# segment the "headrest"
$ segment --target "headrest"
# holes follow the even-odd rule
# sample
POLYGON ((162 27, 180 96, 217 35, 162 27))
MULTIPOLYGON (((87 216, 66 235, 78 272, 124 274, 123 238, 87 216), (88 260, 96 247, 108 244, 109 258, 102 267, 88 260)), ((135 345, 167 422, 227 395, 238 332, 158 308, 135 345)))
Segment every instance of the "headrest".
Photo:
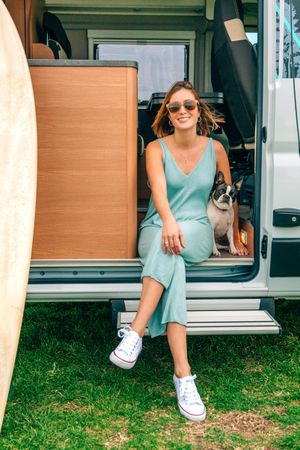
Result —
POLYGON ((70 59, 72 54, 71 50, 71 46, 65 31, 61 23, 61 22, 57 16, 49 12, 45 12, 43 16, 43 25, 44 31, 48 33, 50 38, 58 42, 61 46, 65 52, 68 58, 70 59))
POLYGON ((218 5, 215 5, 214 20, 219 20, 217 19, 224 21, 229 20, 233 18, 237 18, 238 17, 243 23, 244 21, 244 13, 243 6, 241 0, 229 1, 222 1, 224 0, 219 1, 217 0, 218 5))
POLYGON ((247 39, 244 29, 243 20, 244 16, 243 12, 243 8, 241 0, 227 1, 217 0, 215 4, 214 23, 215 37, 216 35, 217 45, 221 46, 227 41, 231 42, 241 40, 247 39), (223 32, 225 27, 226 33, 223 32))

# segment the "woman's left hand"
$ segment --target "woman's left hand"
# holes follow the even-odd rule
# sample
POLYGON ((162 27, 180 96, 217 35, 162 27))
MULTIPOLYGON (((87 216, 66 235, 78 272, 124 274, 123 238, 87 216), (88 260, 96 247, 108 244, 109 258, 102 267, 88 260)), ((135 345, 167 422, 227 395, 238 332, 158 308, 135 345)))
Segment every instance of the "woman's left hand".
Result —
POLYGON ((239 256, 245 256, 249 255, 249 253, 247 249, 244 245, 240 240, 239 238, 235 238, 234 240, 234 244, 239 256))

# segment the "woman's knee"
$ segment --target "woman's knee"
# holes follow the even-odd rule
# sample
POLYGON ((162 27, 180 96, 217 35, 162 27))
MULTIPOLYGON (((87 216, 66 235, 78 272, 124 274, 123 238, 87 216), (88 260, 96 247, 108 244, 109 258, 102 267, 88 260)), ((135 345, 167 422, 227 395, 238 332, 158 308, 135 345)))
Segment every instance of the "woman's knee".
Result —
POLYGON ((193 221, 188 222, 182 222, 181 227, 183 233, 186 246, 182 248, 181 255, 185 260, 193 261, 197 262, 199 259, 203 259, 204 255, 210 256, 212 249, 212 232, 210 224, 204 224, 193 221))

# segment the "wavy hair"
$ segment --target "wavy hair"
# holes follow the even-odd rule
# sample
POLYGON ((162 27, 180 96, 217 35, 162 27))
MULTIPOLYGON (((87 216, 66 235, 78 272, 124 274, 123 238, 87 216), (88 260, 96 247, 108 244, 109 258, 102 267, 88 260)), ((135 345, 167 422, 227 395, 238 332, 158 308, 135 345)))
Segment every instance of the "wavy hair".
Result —
POLYGON ((214 130, 220 126, 219 124, 224 122, 223 116, 215 111, 205 102, 201 99, 191 83, 187 81, 177 81, 170 89, 167 93, 163 102, 163 103, 157 113, 152 126, 153 131, 157 137, 161 138, 173 133, 174 129, 169 122, 169 113, 166 106, 170 101, 170 99, 174 93, 184 89, 189 90, 194 96, 198 104, 198 109, 200 112, 200 116, 197 125, 197 134, 200 135, 208 136, 211 130, 214 130))

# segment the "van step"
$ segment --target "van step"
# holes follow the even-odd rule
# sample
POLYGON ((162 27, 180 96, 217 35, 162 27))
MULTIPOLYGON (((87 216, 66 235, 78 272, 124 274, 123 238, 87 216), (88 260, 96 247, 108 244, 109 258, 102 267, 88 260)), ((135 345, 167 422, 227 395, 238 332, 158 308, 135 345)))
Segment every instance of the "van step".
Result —
MULTIPOLYGON (((187 334, 192 335, 223 335, 260 334, 278 334, 282 331, 280 326, 268 311, 259 309, 261 303, 260 299, 230 299, 226 300, 222 299, 202 299, 198 300, 187 300, 187 334)), ((131 323, 135 315, 138 304, 138 300, 127 300, 123 302, 123 308, 117 314, 117 327, 120 328, 131 323)), ((145 334, 149 334, 147 328, 145 334)))
MULTIPOLYGON (((261 299, 245 298, 241 299, 187 299, 187 310, 190 311, 199 310, 197 311, 206 310, 259 310, 260 308, 261 299)), ((124 300, 124 308, 123 310, 128 312, 137 310, 138 300, 124 300)))

